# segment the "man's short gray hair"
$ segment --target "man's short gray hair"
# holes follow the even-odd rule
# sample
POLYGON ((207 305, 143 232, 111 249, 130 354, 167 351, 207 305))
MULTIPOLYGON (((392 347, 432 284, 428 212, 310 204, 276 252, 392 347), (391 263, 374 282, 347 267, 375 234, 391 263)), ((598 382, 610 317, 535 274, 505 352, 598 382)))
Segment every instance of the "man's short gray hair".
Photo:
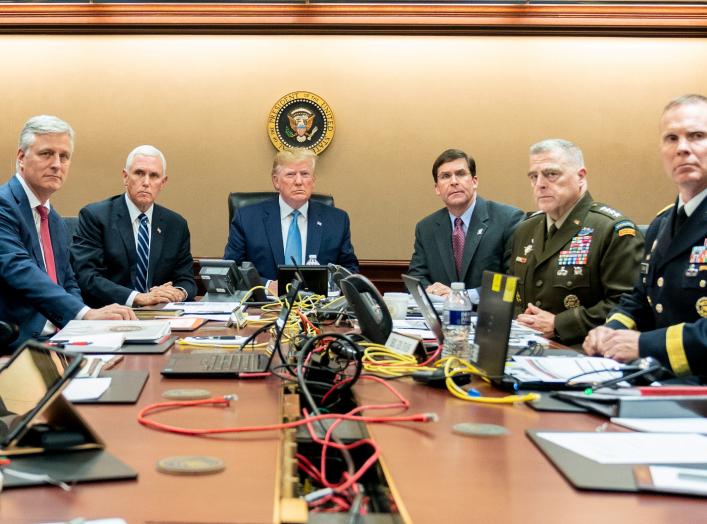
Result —
MULTIPOLYGON (((36 135, 55 134, 68 134, 73 152, 75 135, 73 128, 65 121, 55 116, 49 115, 38 115, 30 118, 24 125, 19 136, 18 149, 26 153, 28 149, 36 140, 36 135)), ((16 165, 16 169, 19 173, 19 160, 16 165)))
POLYGON ((534 144, 530 148, 530 155, 535 155, 548 152, 555 152, 557 151, 562 152, 566 159, 578 167, 584 167, 584 163, 583 154, 580 148, 572 142, 562 139, 547 139, 534 144))
POLYGON ((675 98, 666 105, 663 110, 663 114, 669 110, 679 106, 686 105, 698 104, 700 103, 707 104, 707 97, 699 94, 687 94, 675 98))
POLYGON ((125 165, 125 171, 129 171, 136 156, 144 156, 160 158, 162 165, 163 176, 164 174, 166 176, 167 167, 165 158, 162 152, 154 146, 148 145, 140 145, 134 149, 128 154, 125 165))

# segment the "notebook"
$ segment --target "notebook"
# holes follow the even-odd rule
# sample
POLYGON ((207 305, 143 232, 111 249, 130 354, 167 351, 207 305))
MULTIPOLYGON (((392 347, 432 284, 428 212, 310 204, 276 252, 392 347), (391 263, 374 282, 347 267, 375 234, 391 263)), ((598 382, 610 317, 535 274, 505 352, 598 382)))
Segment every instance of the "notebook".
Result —
POLYGON ((232 378, 252 376, 263 376, 269 369, 276 350, 280 343, 293 305, 302 284, 300 280, 295 279, 292 283, 285 302, 274 324, 275 328, 275 333, 269 349, 269 354, 265 352, 245 352, 241 351, 225 353, 198 351, 190 353, 172 355, 167 364, 161 371, 162 375, 169 378, 232 378))

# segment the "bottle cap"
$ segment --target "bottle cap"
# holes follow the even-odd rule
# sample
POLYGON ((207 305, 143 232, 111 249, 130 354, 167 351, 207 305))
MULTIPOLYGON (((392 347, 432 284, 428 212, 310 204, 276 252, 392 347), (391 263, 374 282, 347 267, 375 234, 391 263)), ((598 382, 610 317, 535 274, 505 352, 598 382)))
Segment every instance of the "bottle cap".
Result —
POLYGON ((452 282, 451 285, 451 289, 454 290, 465 290, 465 284, 462 282, 452 282))

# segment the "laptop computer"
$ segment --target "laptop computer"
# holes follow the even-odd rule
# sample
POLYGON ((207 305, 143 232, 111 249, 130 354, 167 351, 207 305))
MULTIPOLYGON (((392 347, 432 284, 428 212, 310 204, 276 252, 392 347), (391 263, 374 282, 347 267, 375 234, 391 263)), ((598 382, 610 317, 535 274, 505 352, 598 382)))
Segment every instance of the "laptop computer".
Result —
POLYGON ((432 301, 426 291, 420 279, 402 273, 401 277, 408 291, 412 296, 429 329, 434 333, 439 343, 442 344, 444 337, 442 327, 442 322, 436 309, 432 301))
POLYGON ((302 289, 324 297, 328 297, 328 279, 329 271, 327 266, 315 265, 310 266, 306 265, 278 265, 278 287, 280 293, 284 292, 287 284, 297 277, 298 272, 304 280, 302 289))
POLYGON ((245 352, 241 351, 227 352, 208 352, 200 351, 189 353, 172 355, 167 364, 161 371, 162 375, 168 378, 229 378, 246 377, 250 375, 263 376, 269 369, 277 348, 281 342, 282 337, 295 300, 302 284, 300 280, 296 279, 292 283, 290 290, 279 314, 274 323, 275 333, 269 348, 269 352, 245 352))
MULTIPOLYGON (((509 339, 514 313, 514 301, 519 278, 489 271, 484 271, 482 281, 474 341, 478 348, 478 353, 472 356, 472 362, 493 384, 501 389, 514 391, 519 389, 546 390, 566 389, 569 387, 553 382, 519 380, 506 374, 507 359, 518 352, 521 348, 509 348, 509 339)), ((573 350, 556 350, 556 356, 577 355, 573 350)))

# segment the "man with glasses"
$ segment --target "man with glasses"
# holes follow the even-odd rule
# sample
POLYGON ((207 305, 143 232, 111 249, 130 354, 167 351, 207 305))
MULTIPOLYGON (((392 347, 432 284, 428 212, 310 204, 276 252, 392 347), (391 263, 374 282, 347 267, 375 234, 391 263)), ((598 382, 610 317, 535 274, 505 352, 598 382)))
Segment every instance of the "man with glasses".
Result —
POLYGON ((315 255, 321 265, 332 263, 342 266, 353 272, 358 272, 358 262, 350 238, 350 224, 347 212, 310 200, 315 184, 316 154, 306 149, 292 149, 278 152, 274 159, 271 177, 274 188, 278 191, 279 196, 250 206, 236 209, 230 227, 224 258, 241 263, 246 260, 252 262, 263 279, 271 281, 269 286, 275 293, 278 265, 291 263, 293 257, 298 264, 305 264, 310 255, 315 255))
POLYGON ((451 282, 464 282, 474 303, 478 303, 478 288, 481 284, 482 272, 486 270, 505 272, 508 267, 512 234, 524 215, 520 209, 481 198, 477 194, 478 181, 475 160, 463 151, 456 149, 448 149, 438 156, 432 167, 435 193, 443 200, 445 207, 421 220, 416 226, 414 251, 410 263, 409 274, 421 279, 428 293, 445 297, 450 291, 451 282))
POLYGON ((520 225, 514 234, 511 261, 511 273, 520 278, 516 299, 519 322, 541 332, 544 336, 569 345, 581 343, 589 330, 605 322, 607 314, 623 293, 631 290, 638 272, 644 240, 633 222, 611 207, 593 200, 587 189, 587 173, 581 150, 571 142, 559 139, 548 139, 531 146, 528 176, 539 211, 520 225))

